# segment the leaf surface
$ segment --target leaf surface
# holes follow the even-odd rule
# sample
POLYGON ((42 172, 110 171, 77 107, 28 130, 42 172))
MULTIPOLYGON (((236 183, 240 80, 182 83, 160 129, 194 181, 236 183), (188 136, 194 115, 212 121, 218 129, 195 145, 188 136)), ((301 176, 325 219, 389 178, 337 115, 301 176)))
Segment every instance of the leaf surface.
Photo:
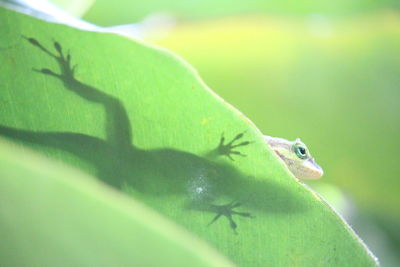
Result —
POLYGON ((2 62, 0 99, 2 103, 0 114, 0 135, 21 144, 31 147, 55 159, 65 162, 93 175, 110 186, 152 207, 209 243, 237 264, 245 266, 269 264, 273 266, 288 266, 301 265, 374 266, 374 260, 358 238, 330 207, 298 181, 294 179, 283 164, 265 144, 261 134, 250 121, 208 89, 191 67, 170 53, 118 35, 82 31, 65 26, 41 21, 1 8, 2 24, 0 46, 5 48, 0 55, 2 62))
POLYGON ((194 237, 149 209, 140 203, 122 195, 79 171, 66 167, 5 142, 0 140, 0 225, 2 241, 0 245, 1 265, 8 266, 158 266, 231 266, 228 261, 194 237))

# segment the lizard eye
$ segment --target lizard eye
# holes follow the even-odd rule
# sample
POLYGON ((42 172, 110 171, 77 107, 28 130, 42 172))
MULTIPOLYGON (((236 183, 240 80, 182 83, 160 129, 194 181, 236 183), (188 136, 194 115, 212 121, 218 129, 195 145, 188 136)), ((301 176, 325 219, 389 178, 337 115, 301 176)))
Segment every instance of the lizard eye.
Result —
POLYGON ((296 145, 294 148, 294 150, 297 156, 301 159, 306 159, 308 157, 306 148, 300 145, 296 145))

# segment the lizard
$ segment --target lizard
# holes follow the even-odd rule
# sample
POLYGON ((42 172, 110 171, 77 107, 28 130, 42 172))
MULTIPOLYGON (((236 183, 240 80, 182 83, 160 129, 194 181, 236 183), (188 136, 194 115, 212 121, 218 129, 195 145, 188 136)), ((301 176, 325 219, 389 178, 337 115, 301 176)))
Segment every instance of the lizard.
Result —
POLYGON ((293 141, 289 141, 285 139, 276 137, 264 136, 264 138, 267 143, 279 158, 283 161, 290 171, 296 178, 305 179, 319 179, 323 174, 323 169, 319 166, 311 155, 306 145, 298 138, 293 141))

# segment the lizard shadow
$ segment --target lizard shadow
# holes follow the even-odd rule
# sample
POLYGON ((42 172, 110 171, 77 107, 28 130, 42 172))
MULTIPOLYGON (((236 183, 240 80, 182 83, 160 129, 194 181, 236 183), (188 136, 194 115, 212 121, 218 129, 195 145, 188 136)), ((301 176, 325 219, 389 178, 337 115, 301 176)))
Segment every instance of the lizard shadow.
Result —
POLYGON ((244 133, 239 134, 229 142, 225 144, 225 138, 221 137, 219 144, 203 157, 187 152, 169 148, 146 150, 140 149, 133 144, 132 128, 126 110, 120 100, 100 90, 79 81, 75 77, 76 65, 72 66, 70 52, 65 53, 58 42, 53 42, 55 53, 51 52, 35 39, 23 37, 31 44, 55 60, 60 68, 60 74, 46 68, 33 70, 41 74, 60 80, 63 84, 64 89, 71 91, 89 102, 101 104, 104 108, 106 119, 105 128, 106 136, 105 140, 96 137, 74 132, 36 132, 0 125, 0 135, 28 144, 54 148, 68 152, 76 156, 95 167, 96 171, 96 176, 106 183, 119 190, 127 187, 143 194, 157 196, 176 194, 187 196, 187 204, 182 208, 187 208, 217 213, 212 223, 221 216, 225 216, 229 220, 231 228, 235 230, 236 226, 232 215, 251 217, 250 213, 234 211, 241 204, 254 210, 270 213, 278 213, 300 212, 306 208, 295 194, 290 193, 287 189, 268 179, 247 176, 238 170, 231 164, 213 159, 219 156, 226 156, 232 159, 232 155, 246 156, 234 149, 251 144, 245 140, 238 144, 244 133), (225 205, 216 205, 219 198, 230 199, 232 203, 225 205))

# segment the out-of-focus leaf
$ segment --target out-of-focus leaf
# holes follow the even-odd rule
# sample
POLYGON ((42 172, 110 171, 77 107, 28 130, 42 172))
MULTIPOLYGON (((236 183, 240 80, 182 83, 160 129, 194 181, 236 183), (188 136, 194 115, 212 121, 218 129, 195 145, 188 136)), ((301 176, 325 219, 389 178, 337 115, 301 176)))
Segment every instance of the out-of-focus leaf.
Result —
POLYGON ((77 16, 81 16, 86 13, 89 8, 94 4, 96 0, 51 0, 51 2, 55 3, 55 4, 69 12, 77 16))
POLYGON ((128 0, 114 0, 111 5, 109 0, 98 0, 91 7, 83 17, 87 20, 100 25, 111 25, 126 24, 136 22, 150 15, 160 13, 165 13, 173 15, 180 19, 198 19, 239 14, 263 14, 305 16, 319 14, 339 16, 369 12, 386 8, 399 8, 398 3, 394 0, 370 1, 349 1, 345 0, 329 1, 307 0, 299 2, 284 1, 274 0, 270 1, 258 0, 249 0, 245 1, 237 0, 224 0, 214 1, 210 0, 196 1, 150 0, 144 2, 140 2, 128 0))
POLYGON ((2 266, 231 266, 228 262, 214 251, 198 240, 139 203, 124 196, 78 171, 65 167, 6 143, 2 140, 0 144, 0 225, 2 242, 0 242, 0 261, 2 266))

